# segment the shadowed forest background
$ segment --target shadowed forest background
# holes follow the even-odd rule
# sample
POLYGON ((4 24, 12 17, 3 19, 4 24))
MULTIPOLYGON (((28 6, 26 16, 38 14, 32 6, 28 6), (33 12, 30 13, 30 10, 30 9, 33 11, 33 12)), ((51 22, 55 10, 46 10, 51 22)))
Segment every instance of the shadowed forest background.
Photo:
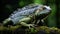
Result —
POLYGON ((58 0, 0 0, 0 22, 2 23, 3 20, 9 17, 9 16, 12 12, 18 8, 21 8, 25 6, 26 5, 34 3, 47 5, 50 6, 51 6, 52 10, 52 12, 45 21, 46 25, 50 27, 54 27, 52 26, 60 28, 60 1, 58 0))

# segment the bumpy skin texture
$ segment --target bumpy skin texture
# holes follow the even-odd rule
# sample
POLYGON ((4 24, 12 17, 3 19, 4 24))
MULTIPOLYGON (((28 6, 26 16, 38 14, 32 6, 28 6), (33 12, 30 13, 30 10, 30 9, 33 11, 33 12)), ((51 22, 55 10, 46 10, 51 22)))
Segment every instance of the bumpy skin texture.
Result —
POLYGON ((17 11, 14 11, 14 13, 11 14, 10 17, 4 21, 3 21, 3 24, 5 24, 8 23, 9 21, 12 21, 13 22, 13 24, 21 24, 21 25, 30 27, 30 26, 33 26, 35 23, 34 22, 37 22, 37 25, 42 20, 43 21, 42 19, 45 18, 50 12, 51 9, 49 6, 39 5, 39 4, 33 4, 23 7, 22 9, 19 9, 17 11), (30 24, 27 24, 27 23, 30 23, 30 24), (33 22, 31 23, 31 22, 33 22), (33 24, 32 23, 33 23, 33 24))

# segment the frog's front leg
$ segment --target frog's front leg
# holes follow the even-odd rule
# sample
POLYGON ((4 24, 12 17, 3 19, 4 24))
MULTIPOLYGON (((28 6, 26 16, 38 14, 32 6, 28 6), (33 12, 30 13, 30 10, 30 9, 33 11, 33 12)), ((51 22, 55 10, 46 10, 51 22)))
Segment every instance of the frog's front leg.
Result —
POLYGON ((35 24, 39 26, 44 26, 45 24, 43 19, 38 19, 35 24))
POLYGON ((46 25, 43 18, 42 20, 41 18, 42 25, 45 26, 46 25))
POLYGON ((26 24, 30 22, 31 22, 31 18, 29 17, 27 17, 22 19, 18 22, 23 26, 26 26, 30 28, 35 26, 34 25, 34 24, 29 23, 31 24, 26 24))
POLYGON ((34 27, 34 24, 28 24, 24 22, 19 23, 23 26, 28 27, 30 29, 32 27, 34 27))

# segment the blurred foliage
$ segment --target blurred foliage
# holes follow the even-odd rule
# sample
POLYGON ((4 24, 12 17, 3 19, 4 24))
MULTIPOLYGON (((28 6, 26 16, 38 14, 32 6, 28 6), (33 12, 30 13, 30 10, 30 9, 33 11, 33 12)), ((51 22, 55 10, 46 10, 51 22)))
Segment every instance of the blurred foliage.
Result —
POLYGON ((22 7, 29 4, 33 3, 33 0, 19 0, 18 4, 20 8, 21 7, 22 7))
POLYGON ((51 5, 50 3, 51 8, 52 10, 50 15, 49 16, 47 22, 48 20, 48 26, 53 27, 53 26, 56 27, 57 23, 56 25, 57 21, 56 23, 57 19, 56 21, 56 5, 54 4, 51 5))
POLYGON ((45 4, 45 0, 34 0, 34 3, 37 4, 45 4))

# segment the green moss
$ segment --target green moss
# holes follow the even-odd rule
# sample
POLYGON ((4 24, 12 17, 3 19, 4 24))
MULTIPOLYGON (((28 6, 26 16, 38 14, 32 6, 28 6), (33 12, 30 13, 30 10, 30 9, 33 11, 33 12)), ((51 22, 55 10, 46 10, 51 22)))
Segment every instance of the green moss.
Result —
POLYGON ((7 30, 8 30, 8 28, 3 26, 0 26, 0 31, 7 30))
MULTIPOLYGON (((54 31, 55 34, 56 32, 60 34, 60 29, 59 29, 55 27, 50 27, 44 26, 40 26, 38 27, 27 29, 25 30, 29 32, 26 33, 37 33, 37 32, 42 30, 43 31, 44 31, 48 34, 52 31, 54 31)), ((14 31, 17 29, 18 29, 22 26, 16 25, 18 26, 12 26, 8 27, 0 26, 0 31, 8 30, 9 32, 14 31)))

